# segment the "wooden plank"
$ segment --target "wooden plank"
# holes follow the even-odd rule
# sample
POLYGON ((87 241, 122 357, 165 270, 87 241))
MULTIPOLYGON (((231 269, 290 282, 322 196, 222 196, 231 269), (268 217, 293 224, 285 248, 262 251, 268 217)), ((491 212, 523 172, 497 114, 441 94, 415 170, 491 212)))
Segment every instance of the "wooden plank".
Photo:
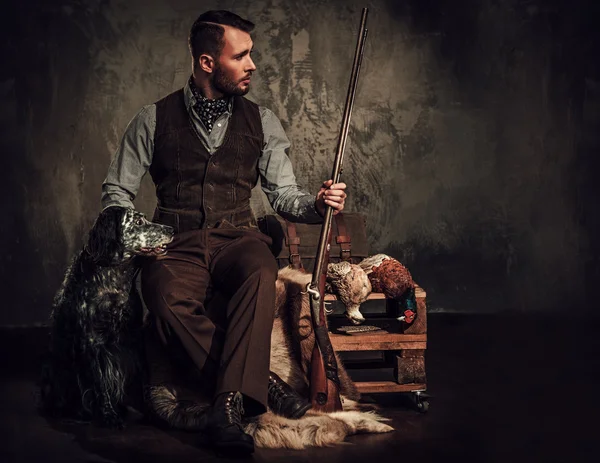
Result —
POLYGON ((407 358, 424 357, 426 351, 422 350, 404 350, 402 351, 401 351, 399 356, 402 358, 407 358))
POLYGON ((355 382, 356 387, 361 394, 368 393, 400 392, 422 391, 426 390, 426 384, 421 383, 399 384, 393 381, 368 381, 364 382, 355 382))
POLYGON ((359 342, 332 342, 333 346, 335 350, 340 352, 355 351, 362 351, 373 350, 371 351, 386 350, 419 349, 426 349, 426 342, 387 342, 369 343, 367 344, 359 342))
MULTIPOLYGON (((375 293, 373 292, 368 295, 367 300, 381 300, 386 299, 385 295, 382 293, 375 293)), ((327 301, 335 301, 338 299, 337 295, 328 293, 326 293, 325 296, 324 300, 327 301)))
MULTIPOLYGON (((372 292, 368 295, 367 300, 377 300, 386 299, 385 294, 376 292, 372 292)), ((415 297, 418 299, 422 299, 426 298, 426 293, 423 289, 416 285, 415 292, 415 297)), ((326 293, 324 301, 334 301, 338 299, 337 295, 328 293, 326 293)))
POLYGON ((335 350, 340 351, 384 350, 421 349, 426 349, 427 334, 410 335, 391 333, 365 333, 353 335, 347 335, 330 333, 330 339, 335 350))
POLYGON ((348 335, 346 334, 330 333, 330 339, 339 339, 339 342, 344 343, 348 342, 351 343, 357 342, 357 340, 362 340, 366 343, 375 343, 384 341, 387 342, 427 342, 427 334, 414 334, 390 333, 384 330, 377 330, 379 331, 358 333, 348 335))

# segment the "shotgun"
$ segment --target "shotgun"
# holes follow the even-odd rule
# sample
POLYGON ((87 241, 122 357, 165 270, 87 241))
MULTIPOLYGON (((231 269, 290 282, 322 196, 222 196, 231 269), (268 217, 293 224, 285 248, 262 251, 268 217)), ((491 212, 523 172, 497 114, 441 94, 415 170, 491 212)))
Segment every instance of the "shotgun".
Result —
MULTIPOLYGON (((317 411, 329 412, 342 410, 340 395, 340 383, 336 358, 327 329, 324 303, 325 285, 329 258, 333 209, 326 205, 325 214, 320 236, 312 279, 307 288, 310 300, 313 329, 315 336, 315 343, 312 355, 310 377, 310 397, 313 409, 317 411)), ((351 115, 367 32, 366 24, 368 13, 368 8, 362 8, 360 27, 343 117, 331 178, 334 184, 339 182, 342 171, 343 157, 348 134, 351 115)))

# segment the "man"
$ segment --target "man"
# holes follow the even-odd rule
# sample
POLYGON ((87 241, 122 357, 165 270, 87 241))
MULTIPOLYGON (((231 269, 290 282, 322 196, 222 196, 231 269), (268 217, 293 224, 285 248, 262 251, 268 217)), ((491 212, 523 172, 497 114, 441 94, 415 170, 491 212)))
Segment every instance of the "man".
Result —
POLYGON ((269 247, 271 240, 257 230, 249 202, 251 190, 260 178, 262 188, 275 210, 292 221, 320 222, 328 205, 337 213, 343 209, 346 196, 344 183, 325 182, 315 197, 299 189, 286 152, 290 145, 278 119, 272 112, 242 97, 249 91, 252 74, 256 68, 251 56, 253 44, 250 34, 253 24, 228 11, 210 11, 201 15, 192 26, 189 41, 193 64, 193 74, 184 88, 141 110, 129 124, 103 184, 102 206, 121 205, 131 207, 144 173, 149 170, 156 187, 158 201, 153 221, 175 227, 176 234, 165 255, 154 258, 142 271, 142 289, 145 302, 152 315, 158 338, 165 347, 179 345, 204 375, 216 377, 215 396, 208 418, 208 433, 215 447, 250 454, 254 447, 253 438, 243 433, 240 415, 253 416, 266 412, 267 403, 276 413, 295 418, 305 413, 310 404, 269 371, 270 335, 272 329, 277 266, 269 247), (208 289, 213 286, 227 295, 229 303, 223 309, 226 321, 221 327, 208 317, 204 305, 208 289))

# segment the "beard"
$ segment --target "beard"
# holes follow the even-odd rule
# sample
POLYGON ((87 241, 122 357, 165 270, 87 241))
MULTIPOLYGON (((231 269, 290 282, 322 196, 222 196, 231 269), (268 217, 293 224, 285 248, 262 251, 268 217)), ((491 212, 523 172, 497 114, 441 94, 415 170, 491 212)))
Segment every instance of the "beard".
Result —
POLYGON ((230 95, 243 96, 249 92, 249 86, 244 89, 238 87, 239 82, 235 82, 228 76, 223 72, 220 66, 216 66, 214 74, 213 83, 214 88, 225 95, 230 95))

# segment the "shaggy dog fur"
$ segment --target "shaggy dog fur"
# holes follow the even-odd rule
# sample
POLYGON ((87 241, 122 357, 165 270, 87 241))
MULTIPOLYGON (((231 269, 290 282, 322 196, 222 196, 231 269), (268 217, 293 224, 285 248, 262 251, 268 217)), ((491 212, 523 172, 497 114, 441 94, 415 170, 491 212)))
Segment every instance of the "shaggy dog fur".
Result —
POLYGON ((51 317, 51 338, 48 359, 42 372, 41 389, 41 408, 50 415, 92 419, 100 424, 121 428, 124 409, 123 403, 128 380, 140 377, 140 335, 143 313, 140 299, 132 285, 139 267, 136 263, 138 256, 156 255, 164 252, 164 248, 173 238, 173 228, 148 222, 142 214, 131 209, 119 207, 109 207, 100 214, 89 234, 87 245, 74 259, 67 271, 63 282, 55 297, 51 317))
MULTIPOLYGON (((361 406, 357 402, 360 396, 338 357, 339 373, 344 411, 326 414, 310 411, 303 417, 297 420, 288 419, 269 412, 245 423, 245 431, 254 436, 257 447, 301 449, 311 446, 327 446, 342 442, 349 435, 359 433, 380 433, 392 431, 391 427, 384 423, 385 419, 373 412, 360 411, 361 406)), ((271 341, 271 369, 301 394, 308 396, 310 360, 315 341, 310 317, 310 304, 304 291, 312 276, 290 268, 280 270, 276 286, 276 311, 271 341)), ((174 379, 176 374, 158 345, 147 345, 147 352, 151 372, 152 384, 148 385, 145 396, 149 413, 160 424, 166 427, 201 432, 205 426, 206 411, 210 403, 209 397, 203 396, 185 378, 174 379)))

